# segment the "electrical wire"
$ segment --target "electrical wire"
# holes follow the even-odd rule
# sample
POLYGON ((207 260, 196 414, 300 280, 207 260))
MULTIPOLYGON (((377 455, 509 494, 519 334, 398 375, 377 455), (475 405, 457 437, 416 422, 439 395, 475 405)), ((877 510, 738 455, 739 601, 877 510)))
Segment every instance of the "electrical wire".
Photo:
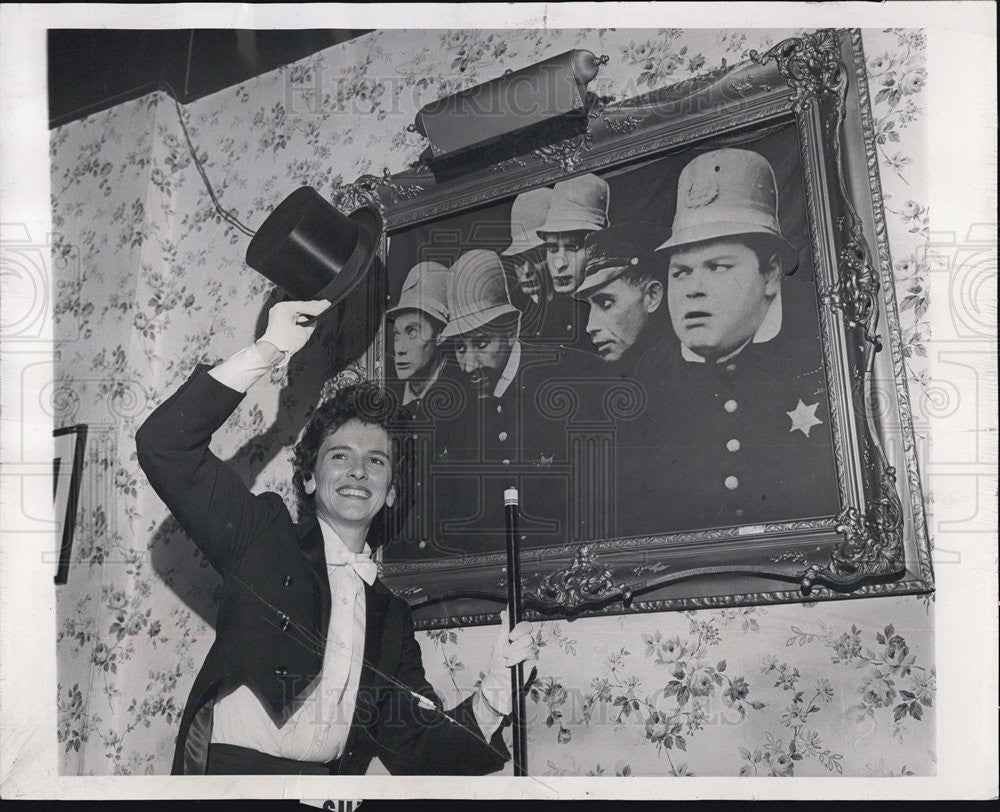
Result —
POLYGON ((207 190, 212 202, 221 217, 245 235, 251 237, 256 233, 243 224, 234 213, 223 208, 217 197, 200 160, 185 123, 183 113, 176 92, 168 82, 164 81, 162 83, 168 90, 174 103, 181 126, 194 164, 207 190))

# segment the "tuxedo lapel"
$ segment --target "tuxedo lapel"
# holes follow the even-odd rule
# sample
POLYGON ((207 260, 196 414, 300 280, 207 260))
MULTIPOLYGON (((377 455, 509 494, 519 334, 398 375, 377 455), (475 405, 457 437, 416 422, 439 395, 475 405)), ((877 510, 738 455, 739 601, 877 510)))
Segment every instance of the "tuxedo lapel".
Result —
POLYGON ((377 683, 380 675, 378 671, 381 660, 385 618, 391 594, 377 579, 372 586, 365 584, 366 610, 366 619, 364 657, 363 667, 360 676, 359 693, 367 691, 377 683))
POLYGON ((322 639, 326 640, 331 612, 332 598, 325 556, 322 532, 317 519, 312 516, 295 526, 299 540, 301 553, 307 562, 320 598, 320 614, 318 631, 322 639))

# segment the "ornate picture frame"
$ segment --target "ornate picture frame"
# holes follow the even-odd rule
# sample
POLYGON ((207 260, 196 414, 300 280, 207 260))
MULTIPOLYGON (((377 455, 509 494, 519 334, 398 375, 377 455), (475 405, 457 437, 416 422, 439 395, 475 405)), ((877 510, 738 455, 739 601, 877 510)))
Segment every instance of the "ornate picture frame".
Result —
MULTIPOLYGON (((393 265, 393 241, 429 224, 458 222, 464 215, 506 202, 519 193, 588 173, 611 177, 675 156, 689 156, 704 148, 746 144, 782 132, 795 134, 815 295, 839 506, 825 515, 784 521, 718 526, 525 547, 521 558, 522 588, 528 618, 651 611, 927 592, 934 586, 882 205, 860 31, 823 30, 785 41, 745 62, 631 99, 589 98, 587 129, 571 137, 492 164, 441 180, 426 162, 398 175, 363 176, 333 201, 346 211, 362 203, 376 203, 385 215, 388 236, 381 255, 390 272, 367 292, 377 314, 398 299, 401 281, 393 265)), ((504 547, 428 558, 395 556, 391 544, 382 550, 383 580, 411 603, 418 628, 490 623, 506 600, 504 547)), ((384 322, 367 360, 369 377, 388 380, 387 335, 384 322)))

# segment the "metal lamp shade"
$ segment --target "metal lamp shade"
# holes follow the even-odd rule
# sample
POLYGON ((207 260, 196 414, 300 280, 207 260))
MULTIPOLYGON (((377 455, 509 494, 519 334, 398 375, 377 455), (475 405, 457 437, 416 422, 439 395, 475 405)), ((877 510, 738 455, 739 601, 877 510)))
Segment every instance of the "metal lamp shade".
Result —
POLYGON ((326 200, 312 187, 305 186, 296 190, 277 206, 255 234, 247 250, 246 263, 297 300, 327 299, 335 304, 347 296, 366 274, 376 253, 383 229, 382 217, 375 206, 365 206, 345 215, 326 200))

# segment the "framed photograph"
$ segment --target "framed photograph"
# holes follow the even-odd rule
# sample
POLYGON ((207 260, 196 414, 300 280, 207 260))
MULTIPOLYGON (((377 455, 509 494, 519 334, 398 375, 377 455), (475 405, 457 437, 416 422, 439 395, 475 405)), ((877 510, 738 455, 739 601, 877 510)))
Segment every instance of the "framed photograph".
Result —
POLYGON ((478 155, 467 171, 436 172, 433 159, 395 176, 361 178, 343 192, 342 206, 375 201, 387 217, 386 288, 370 292, 385 315, 370 370, 398 393, 411 422, 399 510, 389 518, 381 564, 385 580, 409 599, 419 627, 487 623, 506 602, 504 492, 518 489, 522 587, 528 617, 571 616, 923 592, 934 588, 906 390, 859 32, 823 30, 781 43, 745 62, 633 99, 588 98, 586 130, 526 151, 494 146, 497 162, 478 155))
POLYGON ((56 522, 56 538, 61 543, 54 582, 58 585, 66 584, 68 578, 83 465, 87 433, 87 427, 84 423, 53 430, 55 450, 53 468, 54 498, 56 522))

